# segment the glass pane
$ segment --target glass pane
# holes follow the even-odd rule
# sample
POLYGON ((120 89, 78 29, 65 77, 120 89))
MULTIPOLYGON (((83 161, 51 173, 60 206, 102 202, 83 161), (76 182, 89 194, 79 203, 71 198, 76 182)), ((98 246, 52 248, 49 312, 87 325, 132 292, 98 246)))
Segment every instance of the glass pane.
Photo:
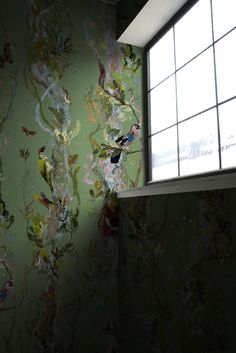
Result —
POLYGON ((227 99, 236 95, 236 30, 235 30, 222 39, 217 43, 215 47, 216 55, 216 67, 217 77, 218 93, 218 97, 219 103, 227 99))
POLYGON ((171 77, 155 88, 150 92, 151 98, 150 102, 151 118, 151 132, 152 134, 165 128, 176 123, 176 106, 175 83, 175 76, 171 76, 171 77))
POLYGON ((226 33, 236 25, 236 1, 234 0, 213 0, 213 16, 214 30, 214 34, 215 40, 217 39, 226 33))
POLYGON ((222 164, 222 168, 233 167, 231 166, 236 166, 236 101, 235 99, 231 101, 220 106, 219 107, 220 130, 221 142, 221 150, 222 164))
POLYGON ((170 178, 178 176, 177 148, 177 131, 176 126, 155 135, 151 139, 152 161, 152 180, 159 180, 167 178, 170 178))
POLYGON ((212 47, 177 72, 177 85, 178 107, 178 112, 179 120, 189 117, 195 114, 216 104, 215 89, 214 75, 213 56, 213 52, 212 47))
POLYGON ((174 48, 173 33, 173 29, 170 29, 150 50, 150 88, 152 88, 172 73, 174 72, 174 48))
POLYGON ((178 69, 181 66, 196 55, 198 54, 212 43, 211 13, 210 4, 210 0, 201 0, 175 25, 175 31, 176 53, 176 64, 178 69))
POLYGON ((179 124, 179 137, 180 159, 180 175, 188 175, 218 169, 219 167, 217 124, 216 110, 215 108, 211 110, 191 119, 179 124))

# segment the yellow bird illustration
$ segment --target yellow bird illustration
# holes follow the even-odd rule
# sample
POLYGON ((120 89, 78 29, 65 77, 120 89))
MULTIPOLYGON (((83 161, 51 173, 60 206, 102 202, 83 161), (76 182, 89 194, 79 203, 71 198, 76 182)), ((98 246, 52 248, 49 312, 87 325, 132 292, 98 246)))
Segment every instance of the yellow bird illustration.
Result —
POLYGON ((41 175, 44 179, 48 185, 51 191, 52 192, 53 192, 52 179, 52 173, 53 167, 51 163, 49 161, 46 155, 44 154, 46 147, 44 144, 43 146, 39 148, 38 152, 38 156, 39 160, 38 160, 40 172, 41 175))

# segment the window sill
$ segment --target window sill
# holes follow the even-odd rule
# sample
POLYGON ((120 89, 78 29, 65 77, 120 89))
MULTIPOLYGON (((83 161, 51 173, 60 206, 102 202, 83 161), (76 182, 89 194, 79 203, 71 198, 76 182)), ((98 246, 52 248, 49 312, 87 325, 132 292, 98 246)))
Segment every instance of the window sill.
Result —
POLYGON ((118 198, 126 198, 146 196, 177 193, 192 192, 208 190, 225 189, 236 188, 236 169, 232 170, 224 170, 223 172, 213 173, 206 175, 200 175, 192 177, 185 177, 176 179, 172 179, 167 181, 154 182, 150 182, 145 186, 140 188, 130 189, 124 190, 117 193, 118 198))

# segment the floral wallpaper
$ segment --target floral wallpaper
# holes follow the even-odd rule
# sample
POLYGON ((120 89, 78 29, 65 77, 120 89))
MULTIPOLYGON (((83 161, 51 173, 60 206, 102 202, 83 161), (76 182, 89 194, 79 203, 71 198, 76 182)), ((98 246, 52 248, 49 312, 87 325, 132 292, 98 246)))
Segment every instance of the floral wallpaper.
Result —
POLYGON ((189 352, 194 353, 207 352, 234 352, 236 343, 234 332, 236 313, 234 301, 236 292, 235 279, 235 241, 234 236, 236 228, 235 219, 236 190, 232 189, 134 198, 120 200, 120 222, 119 231, 120 247, 119 268, 120 280, 119 284, 120 332, 121 338, 120 351, 124 353, 132 350, 136 352, 189 352))
POLYGON ((116 41, 116 1, 107 2, 92 0, 82 2, 62 0, 27 0, 20 2, 8 2, 4 0, 0 22, 0 137, 1 145, 0 164, 0 218, 1 222, 0 247, 0 351, 4 353, 30 352, 57 353, 78 352, 89 353, 118 352, 119 333, 118 316, 118 202, 116 196, 117 191, 142 184, 142 117, 141 94, 141 50, 128 45, 119 45, 116 41))
POLYGON ((2 0, 0 19, 0 324, 0 353, 102 353, 131 352, 232 353, 235 349, 235 250, 235 219, 234 214, 235 190, 227 190, 146 197, 118 200, 116 194, 122 189, 141 186, 143 182, 142 126, 142 50, 116 42, 116 14, 118 1, 33 0, 11 1, 2 0))

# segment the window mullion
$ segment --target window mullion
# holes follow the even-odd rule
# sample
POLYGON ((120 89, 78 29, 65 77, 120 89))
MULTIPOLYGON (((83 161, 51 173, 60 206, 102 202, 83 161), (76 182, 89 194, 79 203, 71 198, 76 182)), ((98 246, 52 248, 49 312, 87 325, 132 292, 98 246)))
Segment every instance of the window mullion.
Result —
POLYGON ((144 79, 146 84, 146 96, 145 105, 146 103, 145 109, 147 116, 147 125, 145 128, 145 142, 146 142, 144 147, 146 153, 145 153, 147 161, 146 164, 146 172, 145 174, 146 182, 150 182, 151 179, 152 181, 152 159, 150 151, 151 151, 151 136, 150 138, 151 130, 151 117, 150 96, 150 74, 151 76, 150 69, 150 52, 149 50, 146 56, 146 66, 145 75, 144 79))
POLYGON ((176 105, 176 118, 177 136, 177 150, 178 168, 178 176, 180 176, 180 161, 179 144, 179 133, 178 116, 178 100, 177 83, 177 75, 176 70, 177 72, 176 61, 176 49, 175 32, 175 26, 173 26, 173 34, 174 52, 174 58, 175 74, 174 72, 175 78, 175 87, 176 105))
POLYGON ((218 139, 219 157, 219 169, 222 169, 221 147, 220 125, 219 118, 219 111, 218 92, 217 81, 216 62, 215 47, 214 28, 213 11, 213 7, 212 0, 210 0, 211 14, 212 35, 213 47, 213 56, 214 74, 215 86, 216 104, 217 123, 218 139))

